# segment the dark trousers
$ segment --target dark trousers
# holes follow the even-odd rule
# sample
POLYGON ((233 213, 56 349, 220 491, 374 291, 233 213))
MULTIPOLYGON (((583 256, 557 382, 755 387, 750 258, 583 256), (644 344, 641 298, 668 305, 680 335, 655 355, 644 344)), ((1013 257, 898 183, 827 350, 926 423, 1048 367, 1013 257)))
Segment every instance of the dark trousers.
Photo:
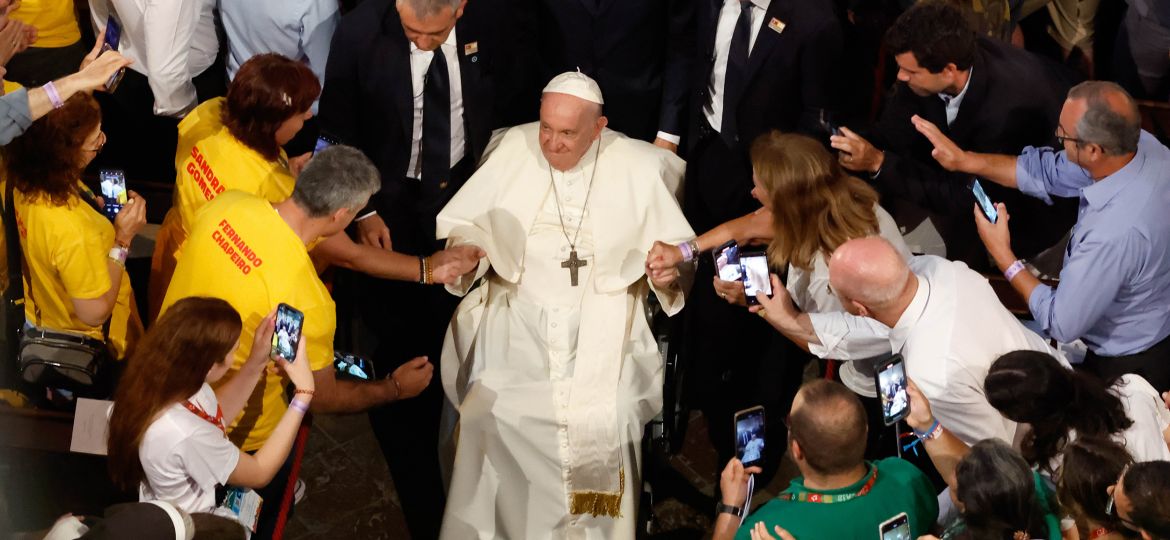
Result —
POLYGON ((48 48, 32 47, 14 56, 5 66, 7 72, 4 78, 21 84, 29 88, 39 86, 73 73, 77 71, 81 61, 88 52, 88 48, 80 41, 63 47, 48 48))
MULTIPOLYGON (((758 481, 766 484, 774 474, 786 449, 787 431, 784 421, 802 380, 803 368, 809 357, 776 331, 764 320, 741 306, 730 305, 716 294, 711 284, 715 273, 713 258, 703 253, 696 271, 695 283, 682 316, 676 318, 683 327, 679 333, 680 355, 688 370, 686 395, 692 406, 699 409, 706 419, 710 440, 718 455, 719 470, 735 455, 734 413, 760 404, 765 407, 765 469, 758 481)), ((751 169, 743 149, 730 149, 708 126, 702 125, 688 165, 684 211, 693 228, 700 233, 728 220, 758 208, 759 204, 751 198, 751 169)))
POLYGON ((1111 381, 1122 375, 1131 373, 1139 375, 1146 379, 1150 384, 1160 392, 1170 391, 1170 336, 1145 351, 1135 354, 1115 357, 1101 356, 1091 351, 1087 353, 1084 364, 1085 368, 1106 381, 1111 381))
MULTIPOLYGON (((435 367, 430 385, 419 396, 372 409, 369 418, 396 487, 411 537, 422 540, 438 538, 445 505, 445 494, 439 466, 438 439, 443 398, 439 366, 444 335, 460 298, 450 295, 442 286, 383 280, 350 272, 339 272, 335 290, 341 313, 351 312, 357 323, 352 343, 341 347, 369 353, 379 376, 388 376, 399 366, 415 357, 426 356, 435 367)), ((390 187, 395 194, 391 207, 378 210, 390 230, 395 251, 414 255, 428 255, 441 248, 442 243, 434 239, 435 214, 470 174, 471 159, 465 159, 453 169, 447 192, 434 196, 434 187, 424 185, 413 179, 403 179, 390 187)))

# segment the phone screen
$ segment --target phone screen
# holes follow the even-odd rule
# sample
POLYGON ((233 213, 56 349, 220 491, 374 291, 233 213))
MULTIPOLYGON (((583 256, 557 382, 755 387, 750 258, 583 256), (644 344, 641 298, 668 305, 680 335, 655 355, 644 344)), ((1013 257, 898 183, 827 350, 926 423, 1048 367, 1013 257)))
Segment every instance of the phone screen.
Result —
POLYGON ((105 213, 110 219, 114 219, 128 199, 124 172, 120 170, 100 170, 99 175, 102 195, 105 203, 104 208, 105 213))
MULTIPOLYGON (((100 54, 110 50, 117 51, 119 46, 121 29, 120 25, 111 13, 107 20, 104 40, 100 54)), ((117 87, 125 73, 125 67, 118 70, 110 77, 105 85, 107 92, 113 92, 117 87)))
POLYGON ((725 281, 741 281, 743 277, 737 243, 733 239, 718 248, 712 252, 716 267, 717 274, 719 278, 725 281))
POLYGON ((295 360, 304 320, 304 313, 286 304, 282 303, 278 305, 272 344, 271 355, 280 357, 290 362, 295 360))
POLYGON ((743 274, 746 300, 749 305, 758 305, 757 294, 761 293, 772 296, 772 289, 769 269, 766 255, 762 250, 752 252, 745 252, 740 255, 740 262, 743 274))
POLYGON ((317 138, 316 144, 313 151, 314 156, 326 148, 338 144, 337 141, 327 136, 322 135, 317 138))
POLYGON ((765 439, 765 426, 764 409, 761 405, 752 408, 737 412, 735 418, 736 454, 745 467, 763 464, 765 439))
POLYGON ((991 223, 996 223, 998 215, 996 208, 981 186, 979 181, 976 178, 971 185, 971 189, 977 201, 985 215, 991 223))
POLYGON ((374 379, 374 373, 371 365, 367 360, 359 356, 353 354, 335 351, 335 358, 334 365, 338 375, 369 381, 374 379))
POLYGON ((903 512, 884 522, 880 526, 880 536, 881 540, 911 540, 911 532, 907 514, 903 512))
POLYGON ((880 366, 876 373, 879 397, 881 402, 884 425, 892 425, 906 417, 910 411, 910 406, 903 358, 899 355, 895 355, 880 366))

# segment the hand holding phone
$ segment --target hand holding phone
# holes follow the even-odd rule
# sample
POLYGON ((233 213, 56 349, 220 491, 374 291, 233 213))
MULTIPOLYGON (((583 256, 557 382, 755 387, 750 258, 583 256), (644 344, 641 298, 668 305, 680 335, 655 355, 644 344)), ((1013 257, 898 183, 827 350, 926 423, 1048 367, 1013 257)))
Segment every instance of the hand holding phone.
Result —
POLYGON ((740 261, 744 284, 744 292, 748 306, 760 305, 756 295, 762 293, 768 296, 772 295, 772 287, 766 252, 762 251, 756 251, 744 252, 740 254, 740 261))
MULTIPOLYGON (((120 43, 120 36, 121 30, 120 25, 112 14, 108 17, 104 36, 105 36, 101 51, 98 55, 99 56, 107 51, 117 51, 120 43)), ((111 93, 114 92, 125 74, 125 68, 121 68, 111 75, 106 84, 106 91, 111 93)))
POLYGON ((998 212, 995 206, 982 187, 978 179, 973 179, 970 188, 975 198, 988 220, 993 224, 997 222, 998 212))
POLYGON ((102 195, 104 199, 104 209, 105 213, 109 219, 113 220, 122 209, 128 200, 128 196, 124 171, 118 170, 102 169, 99 174, 102 195))
POLYGON ((280 303, 277 308, 275 328, 273 333, 271 355, 285 360, 291 363, 295 361, 297 349, 301 337, 304 319, 304 313, 284 303, 280 303))
POLYGON ((764 406, 757 406, 736 412, 734 417, 735 425, 735 445, 737 458, 742 462, 744 468, 756 466, 762 467, 764 462, 765 428, 764 406))
POLYGON ((877 390, 881 404, 883 421, 886 426, 892 425, 905 418, 911 412, 910 399, 907 388, 908 385, 903 357, 899 354, 895 354, 877 367, 876 374, 877 390))

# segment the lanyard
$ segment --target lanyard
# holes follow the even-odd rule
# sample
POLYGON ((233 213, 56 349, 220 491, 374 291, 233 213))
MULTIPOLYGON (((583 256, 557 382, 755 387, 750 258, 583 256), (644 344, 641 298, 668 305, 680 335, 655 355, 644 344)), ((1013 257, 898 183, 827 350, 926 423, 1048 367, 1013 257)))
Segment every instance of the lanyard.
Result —
POLYGON ((1096 540, 1096 539, 1107 535, 1111 533, 1112 531, 1104 527, 1100 527, 1090 532, 1089 537, 1088 535, 1089 540, 1096 540))
POLYGON ((783 493, 778 496, 780 500, 828 504, 844 502, 867 495, 871 490, 876 481, 878 474, 876 466, 873 466, 873 470, 872 475, 866 483, 855 493, 838 494, 822 494, 813 492, 783 493))
POLYGON ((227 437, 226 430, 223 419, 223 412, 217 403, 217 413, 215 417, 212 417, 206 412, 189 401, 184 402, 184 406, 191 412, 202 419, 214 425, 223 433, 225 438, 227 437))

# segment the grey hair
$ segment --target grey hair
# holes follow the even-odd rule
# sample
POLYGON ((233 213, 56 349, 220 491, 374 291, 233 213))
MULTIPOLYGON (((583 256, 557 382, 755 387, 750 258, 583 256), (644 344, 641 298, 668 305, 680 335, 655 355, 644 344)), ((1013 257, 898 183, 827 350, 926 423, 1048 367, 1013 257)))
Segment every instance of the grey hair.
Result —
POLYGON ((416 17, 423 19, 429 18, 439 14, 444 8, 449 7, 454 11, 459 9, 462 0, 396 0, 395 5, 400 8, 405 4, 410 6, 416 17))
POLYGON ((1085 143, 1092 143, 1100 145, 1106 155, 1117 156, 1136 152, 1141 129, 1141 119, 1136 102, 1125 90, 1115 83, 1107 81, 1087 81, 1074 86, 1068 93, 1068 99, 1084 99, 1088 108, 1077 124, 1077 137, 1085 143), (1122 97, 1125 110, 1115 111, 1109 99, 1109 94, 1115 94, 1122 97))
POLYGON ((292 196, 293 201, 312 217, 323 217, 328 216, 343 208, 356 209, 365 204, 366 200, 381 187, 379 172, 373 164, 361 151, 349 146, 336 145, 325 149, 311 158, 297 179, 292 196))

